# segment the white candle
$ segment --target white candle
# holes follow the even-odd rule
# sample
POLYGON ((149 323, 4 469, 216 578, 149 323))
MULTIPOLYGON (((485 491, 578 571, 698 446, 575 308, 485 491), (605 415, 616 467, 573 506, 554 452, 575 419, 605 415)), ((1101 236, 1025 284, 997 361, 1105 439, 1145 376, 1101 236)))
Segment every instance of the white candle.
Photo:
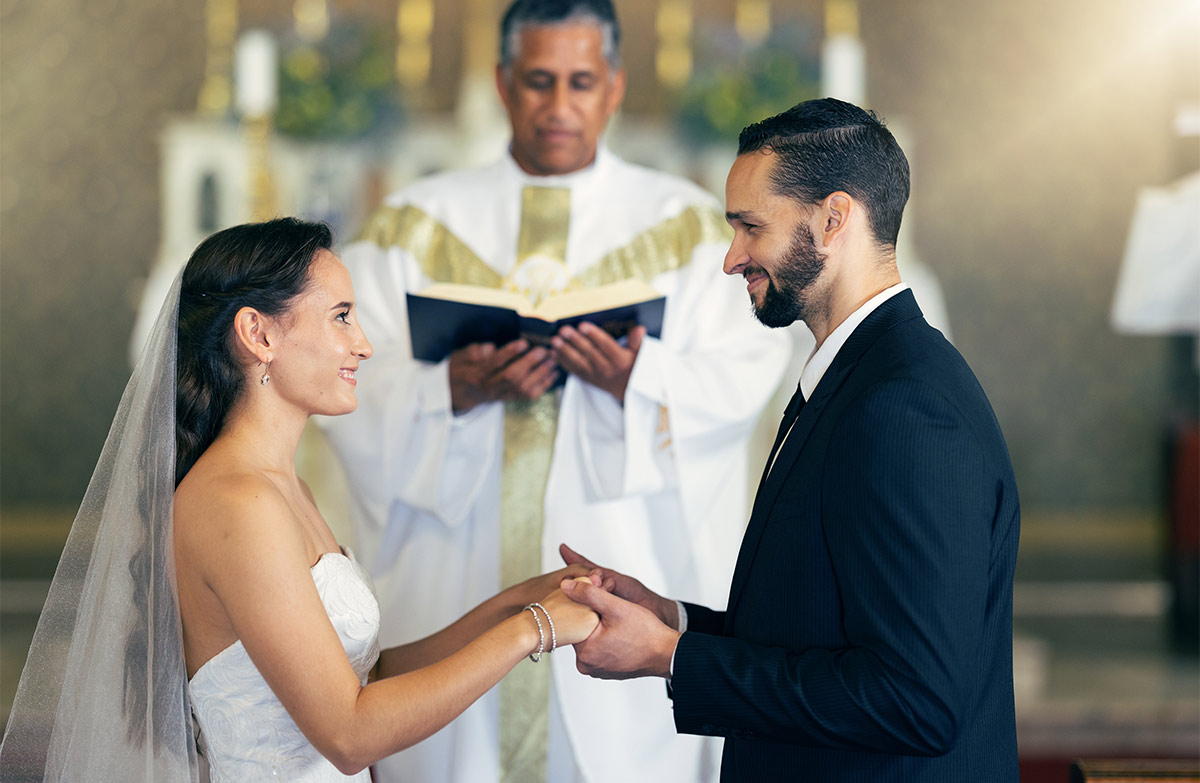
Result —
POLYGON ((265 116, 272 113, 277 103, 277 48, 273 37, 264 30, 249 30, 242 34, 237 44, 236 59, 236 107, 243 116, 265 116))
POLYGON ((866 99, 866 85, 865 54, 861 41, 855 36, 844 34, 835 34, 826 39, 823 46, 821 75, 822 95, 836 98, 862 106, 866 99))

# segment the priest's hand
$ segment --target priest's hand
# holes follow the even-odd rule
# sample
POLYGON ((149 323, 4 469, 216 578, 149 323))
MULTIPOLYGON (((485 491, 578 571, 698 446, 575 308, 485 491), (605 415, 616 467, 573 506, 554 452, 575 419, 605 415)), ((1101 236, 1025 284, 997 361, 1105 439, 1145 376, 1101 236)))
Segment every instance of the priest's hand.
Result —
POLYGON ((627 348, 621 345, 601 328, 589 322, 582 322, 578 329, 568 326, 562 327, 551 342, 554 358, 561 367, 588 383, 609 392, 620 402, 624 402, 625 391, 646 331, 644 327, 635 327, 629 334, 627 348))
POLYGON ((463 413, 481 404, 492 401, 520 399, 533 400, 545 393, 554 383, 558 370, 551 352, 541 347, 531 348, 526 340, 516 340, 498 348, 489 343, 470 344, 452 353, 449 359, 449 379, 452 407, 454 413, 463 413))
POLYGON ((585 640, 575 645, 577 669, 582 673, 601 679, 625 679, 648 676, 670 677, 670 665, 681 633, 666 626, 650 611, 588 582, 576 579, 562 582, 561 590, 565 596, 591 609, 600 616, 600 623, 585 640))
POLYGON ((584 567, 594 583, 623 599, 646 609, 652 613, 664 624, 673 629, 679 628, 679 608, 675 601, 661 596, 645 587, 639 580, 611 569, 600 567, 582 555, 574 551, 564 543, 559 546, 560 557, 570 566, 584 567))

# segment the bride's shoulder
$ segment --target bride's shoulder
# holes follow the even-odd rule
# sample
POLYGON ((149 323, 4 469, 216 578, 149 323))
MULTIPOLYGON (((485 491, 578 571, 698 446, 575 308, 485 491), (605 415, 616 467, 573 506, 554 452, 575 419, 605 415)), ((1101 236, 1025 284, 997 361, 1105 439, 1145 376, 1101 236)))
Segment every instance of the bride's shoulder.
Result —
POLYGON ((174 505, 175 533, 185 544, 189 539, 203 538, 208 549, 214 539, 235 546, 247 545, 260 538, 270 539, 281 535, 294 534, 295 528, 289 505, 276 484, 262 473, 234 468, 214 469, 198 464, 196 469, 189 473, 176 489, 174 505))
POLYGON ((186 477, 176 490, 174 513, 174 544, 178 577, 181 585, 190 585, 201 595, 213 594, 234 626, 258 610, 239 603, 240 609, 231 608, 240 596, 264 596, 277 589, 300 590, 313 587, 304 535, 279 487, 267 476, 256 472, 223 468, 218 471, 201 470, 186 477))

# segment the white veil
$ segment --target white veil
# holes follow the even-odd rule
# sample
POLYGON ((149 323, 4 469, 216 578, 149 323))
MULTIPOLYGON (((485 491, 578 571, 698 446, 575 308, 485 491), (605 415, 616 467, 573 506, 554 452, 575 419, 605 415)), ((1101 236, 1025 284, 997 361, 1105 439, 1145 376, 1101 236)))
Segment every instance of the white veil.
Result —
POLYGON ((182 272, 176 279, 124 393, 98 463, 65 546, 33 638, 0 751, 0 780, 179 782, 201 781, 201 762, 195 749, 175 583, 172 525, 175 466, 175 415, 177 324, 182 272))

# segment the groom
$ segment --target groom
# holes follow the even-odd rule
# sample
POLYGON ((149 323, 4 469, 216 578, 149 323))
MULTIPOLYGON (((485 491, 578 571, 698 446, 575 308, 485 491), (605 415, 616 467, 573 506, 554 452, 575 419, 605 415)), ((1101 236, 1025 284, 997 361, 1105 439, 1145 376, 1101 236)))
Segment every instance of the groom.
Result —
MULTIPOLYGON (((908 162, 889 131, 874 115, 839 100, 811 100, 743 130, 726 189, 727 219, 736 232, 723 271, 743 276, 758 319, 775 328, 802 319, 816 337, 817 349, 806 364, 762 476, 723 613, 664 599, 628 576, 600 568, 603 585, 564 583, 564 592, 600 613, 602 624, 576 649, 580 671, 601 678, 663 676, 670 683, 678 732, 726 737, 720 780, 909 781, 1015 781, 1018 777, 1011 658, 1012 579, 1020 530, 1017 491, 1006 445, 990 405, 967 364, 939 332, 928 326, 896 267, 895 245, 909 188, 908 162)), ((566 561, 590 563, 564 546, 566 561)))

